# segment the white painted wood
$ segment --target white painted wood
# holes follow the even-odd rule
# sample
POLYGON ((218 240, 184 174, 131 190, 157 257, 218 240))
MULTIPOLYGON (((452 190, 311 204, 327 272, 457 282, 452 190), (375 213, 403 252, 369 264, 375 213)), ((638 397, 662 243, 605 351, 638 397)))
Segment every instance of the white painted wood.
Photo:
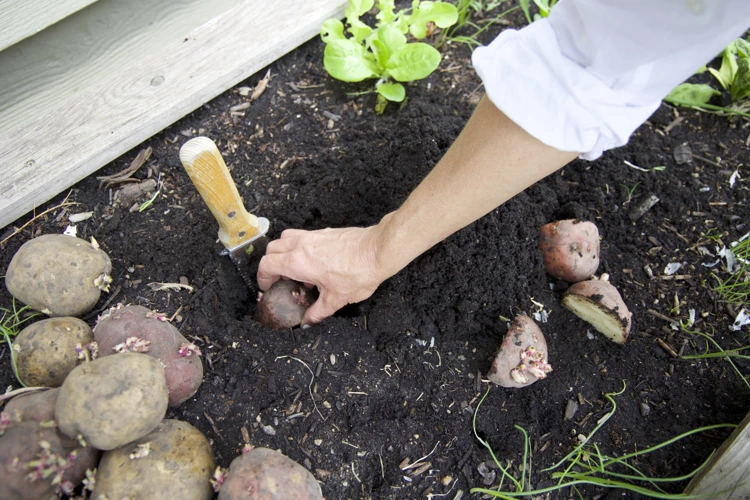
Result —
POLYGON ((111 77, 125 67, 163 50, 166 46, 179 42, 204 23, 238 5, 240 0, 100 0, 95 4, 71 16, 40 33, 0 52, 0 129, 1 135, 26 124, 58 106, 62 102, 111 77))
POLYGON ((97 0, 0 0, 0 51, 38 32, 95 2, 97 0))
POLYGON ((0 137, 0 228, 7 225, 134 147, 227 89, 247 78, 291 50, 318 34, 323 21, 330 17, 342 17, 347 0, 275 0, 272 4, 264 0, 244 0, 236 7, 202 25, 183 40, 166 47, 159 53, 138 61, 108 79, 63 103, 55 109, 14 131, 0 137))
POLYGON ((692 479, 685 491, 686 494, 697 495, 702 495, 713 500, 750 500, 750 412, 724 443, 720 446, 704 469, 692 479))

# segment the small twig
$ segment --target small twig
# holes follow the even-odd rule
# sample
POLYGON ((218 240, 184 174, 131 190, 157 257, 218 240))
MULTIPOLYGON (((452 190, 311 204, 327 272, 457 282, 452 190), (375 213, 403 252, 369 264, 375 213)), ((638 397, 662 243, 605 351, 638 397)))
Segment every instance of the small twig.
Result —
POLYGON ((652 309, 648 309, 647 312, 652 315, 659 318, 664 320, 670 323, 675 323, 678 321, 667 316, 652 309))
POLYGON ((150 157, 153 149, 149 147, 140 151, 129 167, 115 174, 108 176, 101 176, 96 179, 100 181, 100 188, 107 188, 115 184, 126 182, 133 182, 130 178, 150 157))
POLYGON ((154 282, 146 284, 153 292, 164 291, 179 291, 182 289, 188 290, 189 292, 193 292, 194 288, 189 285, 178 283, 170 283, 154 282))
POLYGON ((408 470, 416 467, 420 467, 421 466, 420 462, 426 459, 434 453, 438 447, 440 443, 440 441, 438 441, 435 446, 430 453, 420 458, 413 463, 405 466, 401 467, 402 470, 408 470))
POLYGON ((672 358, 677 358, 678 356, 677 352, 675 352, 673 348, 660 338, 657 338, 657 342, 662 349, 669 354, 672 358))
POLYGON ((83 319, 89 319, 95 316, 101 312, 107 309, 109 305, 119 294, 121 290, 121 285, 118 285, 116 289, 112 293, 105 303, 98 309, 86 315, 83 319))
POLYGON ((311 374, 311 378, 310 382, 308 386, 309 394, 313 403, 314 407, 316 411, 324 421, 326 420, 318 408, 313 395, 312 388, 315 378, 313 370, 305 362, 298 358, 286 355, 282 356, 276 357, 274 361, 281 359, 287 358, 292 359, 300 363, 308 369, 311 374))
POLYGON ((72 193, 72 189, 65 198, 62 203, 51 208, 46 210, 40 214, 35 216, 30 220, 0 242, 0 246, 4 245, 8 241, 14 236, 24 230, 27 226, 31 224, 48 213, 60 208, 62 208, 74 205, 80 205, 76 202, 69 202, 67 201, 72 193))
POLYGON ((214 420, 206 413, 208 412, 204 412, 205 417, 208 421, 215 433, 223 440, 224 440, 223 436, 216 426, 214 420))

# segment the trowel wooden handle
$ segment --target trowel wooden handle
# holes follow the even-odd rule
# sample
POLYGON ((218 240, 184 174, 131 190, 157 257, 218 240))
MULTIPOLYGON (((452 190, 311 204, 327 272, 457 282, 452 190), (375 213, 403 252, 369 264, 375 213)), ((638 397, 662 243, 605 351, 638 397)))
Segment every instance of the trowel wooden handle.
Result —
POLYGON ((261 227, 257 217, 246 211, 235 184, 225 163, 215 143, 207 137, 196 137, 184 144, 180 150, 180 160, 200 194, 219 224, 219 239, 226 248, 233 248, 250 239, 261 232, 261 227))

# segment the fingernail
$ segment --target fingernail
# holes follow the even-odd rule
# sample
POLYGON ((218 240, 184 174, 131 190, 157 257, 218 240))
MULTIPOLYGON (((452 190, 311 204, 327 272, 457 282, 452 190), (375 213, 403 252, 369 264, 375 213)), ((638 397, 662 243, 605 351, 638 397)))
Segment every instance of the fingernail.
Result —
POLYGON ((307 324, 301 324, 301 329, 309 329, 311 325, 307 324))

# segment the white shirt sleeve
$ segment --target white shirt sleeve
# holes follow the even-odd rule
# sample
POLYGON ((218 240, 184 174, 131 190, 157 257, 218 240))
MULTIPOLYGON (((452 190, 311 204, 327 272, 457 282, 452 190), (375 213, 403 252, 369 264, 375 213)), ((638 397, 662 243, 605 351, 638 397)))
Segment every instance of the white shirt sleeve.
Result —
POLYGON ((658 107, 662 98, 720 52, 750 27, 750 0, 561 0, 552 10, 549 18, 539 20, 520 30, 504 30, 489 46, 476 48, 471 60, 484 85, 489 99, 512 120, 542 142, 559 150, 579 152, 584 159, 596 159, 605 150, 624 145, 632 134, 658 107))

